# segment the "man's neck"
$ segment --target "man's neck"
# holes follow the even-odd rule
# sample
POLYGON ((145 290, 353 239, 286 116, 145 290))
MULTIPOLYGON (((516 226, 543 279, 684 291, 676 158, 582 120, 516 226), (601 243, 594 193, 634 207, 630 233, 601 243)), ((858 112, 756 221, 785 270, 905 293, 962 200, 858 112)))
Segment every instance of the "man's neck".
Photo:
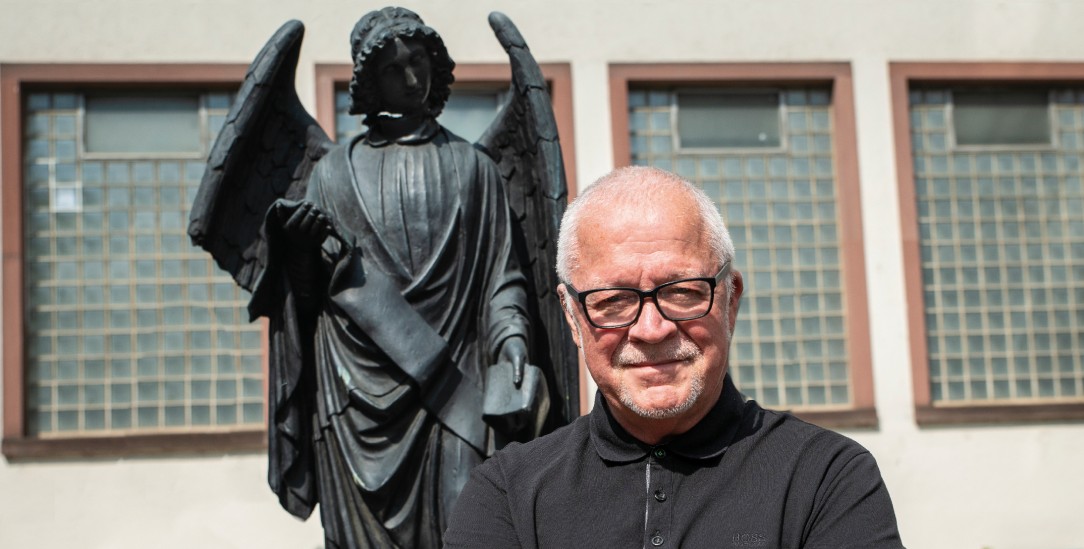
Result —
POLYGON ((622 428, 639 441, 652 446, 663 444, 676 437, 690 430, 704 418, 719 401, 722 391, 720 386, 720 390, 713 395, 702 394, 693 407, 684 413, 671 418, 647 418, 639 415, 617 402, 612 402, 606 397, 610 413, 622 428))

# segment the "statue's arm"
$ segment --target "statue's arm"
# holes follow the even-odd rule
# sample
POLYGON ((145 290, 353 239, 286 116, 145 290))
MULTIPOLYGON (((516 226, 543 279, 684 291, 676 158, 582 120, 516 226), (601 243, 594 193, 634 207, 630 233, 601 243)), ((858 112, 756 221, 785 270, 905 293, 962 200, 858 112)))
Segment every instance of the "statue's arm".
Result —
POLYGON ((287 304, 287 298, 304 326, 313 327, 315 318, 326 298, 333 256, 339 252, 338 238, 327 238, 337 232, 331 216, 318 205, 327 203, 325 187, 339 175, 329 156, 318 163, 304 182, 305 194, 297 200, 279 199, 272 203, 265 215, 261 232, 267 244, 267 271, 256 284, 250 308, 250 316, 270 316, 287 304))
POLYGON ((249 308, 251 316, 268 316, 270 330, 269 353, 269 423, 268 427, 269 483, 285 509, 298 517, 307 518, 318 501, 315 458, 313 445, 312 418, 317 406, 316 375, 314 346, 316 322, 327 288, 326 276, 327 269, 317 242, 326 236, 326 216, 308 202, 277 201, 267 212, 262 229, 267 245, 267 267, 256 282, 249 308))
POLYGON ((315 223, 311 214, 299 209, 285 208, 277 202, 267 212, 262 230, 266 238, 268 258, 267 265, 255 285, 249 306, 250 316, 266 316, 269 320, 269 372, 268 481, 284 509, 301 518, 307 518, 318 502, 312 419, 316 406, 314 339, 318 302, 315 282, 305 290, 300 290, 301 279, 307 276, 294 272, 291 262, 298 263, 296 248, 290 246, 290 236, 297 238, 315 223), (294 228, 288 231, 282 230, 287 224, 294 228))
POLYGON ((326 291, 328 279, 328 271, 322 256, 323 244, 332 232, 331 221, 327 214, 308 200, 292 204, 280 201, 276 203, 269 215, 275 215, 281 223, 280 234, 280 258, 291 289, 294 293, 299 314, 304 320, 311 320, 319 310, 320 304, 326 291))
POLYGON ((508 55, 513 77, 507 104, 475 145, 498 163, 513 212, 516 251, 528 276, 528 296, 532 335, 528 342, 532 360, 545 369, 553 402, 547 431, 570 422, 580 414, 579 395, 579 363, 575 346, 565 325, 564 313, 555 292, 559 282, 556 277, 556 244, 560 223, 567 201, 567 186, 556 123, 544 76, 522 36, 508 17, 494 11, 488 21, 508 55))
POLYGON ((513 379, 517 386, 521 382, 525 366, 528 362, 528 344, 529 322, 527 314, 525 279, 517 264, 512 253, 507 253, 508 257, 500 275, 502 280, 489 304, 490 332, 490 350, 495 362, 510 363, 513 367, 513 379))
POLYGON ((503 186, 500 182, 496 165, 486 157, 480 157, 482 167, 481 171, 493 196, 494 209, 488 216, 495 235, 500 235, 494 241, 494 249, 491 253, 495 259, 494 272, 494 290, 488 305, 490 353, 495 362, 505 362, 513 364, 514 378, 517 385, 521 382, 524 367, 528 362, 529 330, 527 280, 513 248, 511 212, 503 186))

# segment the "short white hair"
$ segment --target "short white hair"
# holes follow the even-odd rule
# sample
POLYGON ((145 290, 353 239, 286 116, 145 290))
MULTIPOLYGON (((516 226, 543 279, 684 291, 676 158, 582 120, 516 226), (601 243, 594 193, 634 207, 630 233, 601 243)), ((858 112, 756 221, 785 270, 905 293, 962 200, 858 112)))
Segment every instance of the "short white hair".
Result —
MULTIPOLYGON (((557 250, 557 274, 560 280, 567 283, 571 280, 572 273, 580 264, 579 226, 583 218, 596 210, 642 209, 648 205, 669 202, 682 195, 692 199, 697 208, 703 237, 708 246, 707 251, 719 266, 734 258, 734 247, 722 217, 713 201, 700 189, 676 174, 653 167, 631 166, 617 169, 602 177, 586 188, 566 209, 560 226, 557 250)), ((729 276, 727 282, 728 292, 733 290, 729 276)))

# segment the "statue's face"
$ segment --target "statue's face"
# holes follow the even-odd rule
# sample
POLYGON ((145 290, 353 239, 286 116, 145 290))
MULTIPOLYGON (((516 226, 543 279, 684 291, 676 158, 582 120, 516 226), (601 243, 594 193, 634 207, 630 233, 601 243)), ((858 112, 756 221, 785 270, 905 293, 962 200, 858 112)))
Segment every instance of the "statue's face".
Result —
POLYGON ((374 61, 377 86, 381 99, 381 111, 408 115, 423 113, 429 96, 431 80, 431 65, 428 52, 423 43, 412 38, 396 38, 380 50, 374 61))

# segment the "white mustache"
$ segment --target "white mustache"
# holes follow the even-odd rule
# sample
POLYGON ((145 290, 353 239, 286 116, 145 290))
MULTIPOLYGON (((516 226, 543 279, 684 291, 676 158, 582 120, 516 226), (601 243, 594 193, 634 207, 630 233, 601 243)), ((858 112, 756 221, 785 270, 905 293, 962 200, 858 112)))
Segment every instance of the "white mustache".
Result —
POLYGON ((701 356, 702 352, 691 340, 684 338, 679 338, 656 345, 645 347, 632 345, 625 341, 618 350, 613 360, 615 366, 624 367, 647 363, 659 363, 689 360, 701 356))

